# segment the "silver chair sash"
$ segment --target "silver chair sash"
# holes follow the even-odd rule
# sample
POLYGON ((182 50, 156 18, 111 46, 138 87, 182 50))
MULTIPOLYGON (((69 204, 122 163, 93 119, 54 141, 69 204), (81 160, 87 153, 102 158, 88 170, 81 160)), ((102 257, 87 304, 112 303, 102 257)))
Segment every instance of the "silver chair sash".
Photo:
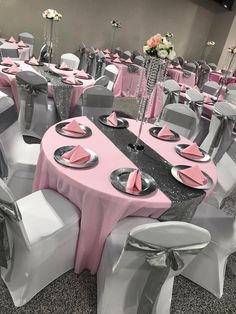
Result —
POLYGON ((137 251, 142 252, 146 254, 145 259, 145 264, 147 263, 150 268, 150 272, 144 287, 139 303, 138 307, 137 314, 152 314, 155 304, 158 299, 161 289, 169 274, 170 270, 177 271, 183 269, 185 265, 183 260, 180 254, 185 254, 197 255, 209 242, 200 243, 196 243, 188 245, 179 246, 171 248, 167 248, 146 242, 140 240, 129 234, 125 247, 123 251, 137 251))
POLYGON ((109 79, 110 81, 115 82, 115 81, 117 74, 115 74, 109 71, 105 70, 104 76, 105 74, 109 79))
POLYGON ((214 108, 213 114, 220 120, 220 124, 211 144, 208 152, 211 156, 212 154, 214 149, 216 149, 216 153, 213 159, 216 164, 222 157, 229 147, 233 139, 232 138, 232 132, 236 120, 236 116, 226 116, 222 114, 215 109, 214 108))
POLYGON ((177 122, 178 126, 188 129, 191 129, 194 124, 195 126, 195 121, 194 117, 187 116, 189 118, 187 119, 186 119, 186 115, 180 112, 175 111, 168 109, 167 113, 164 116, 163 114, 163 118, 166 122, 175 123, 177 122))
POLYGON ((200 70, 199 68, 198 79, 197 86, 201 89, 206 81, 208 80, 208 76, 210 71, 210 68, 206 68, 203 66, 201 66, 200 70))
POLYGON ((164 94, 166 95, 165 104, 164 102, 164 107, 168 104, 175 103, 179 101, 177 100, 176 102, 176 97, 179 97, 179 90, 176 90, 172 91, 166 88, 164 88, 164 94))
POLYGON ((1 212, 0 214, 0 268, 2 267, 7 268, 7 263, 10 258, 10 251, 8 238, 7 234, 6 223, 4 215, 1 212))
POLYGON ((88 59, 87 74, 88 72, 91 76, 92 75, 93 69, 95 65, 96 59, 96 57, 94 53, 91 53, 88 58, 88 59))

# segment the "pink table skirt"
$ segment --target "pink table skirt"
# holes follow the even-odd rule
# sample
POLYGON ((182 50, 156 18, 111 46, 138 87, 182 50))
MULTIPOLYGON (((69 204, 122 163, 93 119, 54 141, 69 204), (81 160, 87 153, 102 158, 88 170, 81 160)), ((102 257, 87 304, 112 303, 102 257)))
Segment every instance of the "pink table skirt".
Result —
POLYGON ((170 77, 174 80, 179 83, 185 84, 191 87, 194 87, 195 85, 196 76, 195 73, 191 72, 189 77, 184 77, 183 72, 183 70, 175 69, 168 69, 168 73, 170 77))
MULTIPOLYGON (((221 79, 225 78, 223 77, 225 76, 221 73, 217 72, 210 72, 209 75, 209 79, 210 81, 214 81, 218 83, 220 83, 221 79)), ((234 83, 236 82, 236 77, 230 77, 228 78, 227 79, 227 83, 225 84, 234 83)))
POLYGON ((122 64, 114 63, 114 64, 119 70, 119 72, 114 85, 113 89, 113 93, 115 97, 138 97, 139 94, 140 96, 140 90, 139 86, 141 86, 142 82, 142 78, 144 74, 144 68, 140 66, 136 65, 135 66, 139 68, 139 72, 137 73, 133 73, 128 71, 128 66, 124 64, 122 64))
MULTIPOLYGON (((66 197, 76 205, 81 211, 81 221, 75 265, 75 271, 78 273, 88 268, 94 274, 97 270, 105 241, 110 232, 114 229, 118 221, 128 216, 144 216, 157 218, 165 212, 171 205, 169 198, 158 189, 149 196, 141 197, 134 197, 117 191, 110 183, 110 173, 116 169, 123 167, 136 167, 87 117, 76 118, 77 121, 86 125, 92 129, 92 136, 84 139, 74 139, 64 137, 56 133, 54 125, 47 131, 41 142, 41 151, 35 175, 34 183, 33 187, 34 191, 39 189, 50 188, 55 190, 66 197), (77 170, 61 166, 53 158, 55 150, 61 146, 78 144, 91 149, 98 154, 99 162, 97 166, 84 170, 77 170)), ((150 146, 166 159, 173 165, 182 164, 190 165, 194 163, 178 156, 174 148, 176 143, 163 142, 155 139, 149 134, 148 129, 153 125, 145 124, 142 135, 142 139, 150 146)), ((216 170, 213 162, 199 164, 201 169, 207 172, 216 184, 216 170)), ((140 124, 133 120, 129 120, 130 128, 136 135, 140 124)), ((181 143, 189 143, 189 140, 181 139, 181 143)))
MULTIPOLYGON (((7 74, 1 71, 4 66, 0 66, 0 86, 4 87, 9 86, 11 87, 12 94, 16 105, 17 110, 19 111, 19 108, 20 104, 17 89, 16 79, 14 75, 7 74)), ((89 87, 94 85, 94 78, 87 80, 81 80, 83 83, 83 85, 74 85, 72 91, 71 95, 70 104, 71 111, 73 111, 74 107, 78 104, 79 100, 79 99, 85 88, 89 87)), ((33 67, 27 64, 22 61, 17 62, 20 64, 20 69, 24 71, 31 71, 35 72, 39 74, 33 67)), ((63 71, 55 69, 54 65, 51 65, 52 70, 64 76, 67 76, 72 74, 77 71, 63 71)), ((53 86, 50 82, 48 85, 48 96, 53 98, 54 96, 53 90, 53 86)))

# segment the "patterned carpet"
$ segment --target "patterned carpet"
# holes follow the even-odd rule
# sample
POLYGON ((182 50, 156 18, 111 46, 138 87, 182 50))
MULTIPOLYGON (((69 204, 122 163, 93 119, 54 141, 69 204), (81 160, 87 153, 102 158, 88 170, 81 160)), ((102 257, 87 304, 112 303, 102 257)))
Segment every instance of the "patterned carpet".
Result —
MULTIPOLYGON (((69 271, 49 285, 24 306, 16 309, 14 306, 8 291, 0 279, 0 314, 96 314, 96 276, 89 275, 88 271, 76 276, 73 271, 69 271)), ((224 294, 222 298, 218 299, 200 287, 185 278, 180 276, 175 279, 171 310, 171 314, 236 314, 236 276, 234 276, 229 266, 236 262, 236 256, 230 256, 225 279, 224 294)), ((137 112, 137 105, 135 100, 125 99, 121 100, 117 99, 114 105, 115 110, 118 110, 132 117, 136 118, 137 112)), ((110 313, 112 314, 112 308, 110 313)))

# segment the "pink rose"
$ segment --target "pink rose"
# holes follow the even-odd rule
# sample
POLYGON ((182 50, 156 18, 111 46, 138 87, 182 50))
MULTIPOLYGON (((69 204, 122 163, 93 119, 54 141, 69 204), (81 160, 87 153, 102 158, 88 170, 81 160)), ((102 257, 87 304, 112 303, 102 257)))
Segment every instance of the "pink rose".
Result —
POLYGON ((160 34, 156 34, 156 35, 151 37, 147 42, 147 45, 151 48, 155 48, 161 41, 161 36, 160 34))

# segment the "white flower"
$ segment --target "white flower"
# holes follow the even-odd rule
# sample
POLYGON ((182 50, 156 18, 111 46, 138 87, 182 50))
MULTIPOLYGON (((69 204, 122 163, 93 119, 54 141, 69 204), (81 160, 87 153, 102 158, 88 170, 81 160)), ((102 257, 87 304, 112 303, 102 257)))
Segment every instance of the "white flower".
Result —
POLYGON ((158 56, 163 59, 164 59, 168 56, 168 52, 165 50, 163 49, 158 51, 158 56))
POLYGON ((169 60, 173 60, 176 56, 176 52, 173 50, 171 50, 168 55, 167 57, 169 60))
POLYGON ((148 45, 144 45, 143 48, 143 52, 146 53, 146 52, 150 47, 148 45))
POLYGON ((50 19, 54 19, 52 20, 59 21, 62 17, 63 16, 56 11, 57 10, 52 9, 49 9, 45 10, 42 14, 43 18, 50 19))

